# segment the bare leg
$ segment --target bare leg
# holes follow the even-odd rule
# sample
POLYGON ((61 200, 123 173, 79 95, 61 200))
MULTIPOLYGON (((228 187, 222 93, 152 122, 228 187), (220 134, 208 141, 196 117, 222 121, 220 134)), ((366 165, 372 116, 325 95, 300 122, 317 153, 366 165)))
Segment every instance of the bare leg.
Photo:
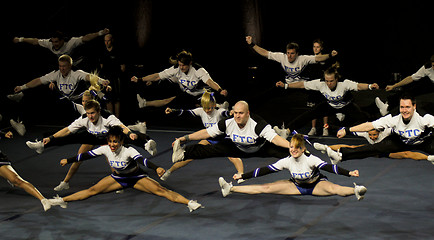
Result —
POLYGON ((354 188, 352 187, 347 187, 338 185, 328 181, 320 181, 315 187, 313 191, 313 195, 320 196, 328 196, 332 195, 347 196, 354 195, 354 188))
MULTIPOLYGON (((72 177, 73 177, 78 170, 81 164, 81 162, 75 162, 73 163, 72 163, 70 168, 69 168, 68 172, 63 181, 65 182, 69 182, 72 177)), ((82 144, 79 149, 78 152, 78 154, 87 152, 91 150, 95 146, 87 144, 82 144)))
POLYGON ((191 162, 193 161, 193 159, 189 159, 189 160, 177 162, 173 164, 169 170, 171 172, 173 172, 187 165, 191 162))
POLYGON ((244 172, 244 168, 243 164, 242 159, 238 158, 228 157, 228 158, 234 165, 238 173, 243 174, 244 172))
POLYGON ((180 203, 188 205, 189 200, 184 197, 178 193, 175 192, 167 189, 163 187, 157 182, 149 177, 146 177, 141 179, 134 185, 135 190, 136 189, 145 192, 154 194, 158 196, 164 197, 173 202, 180 203))
POLYGON ((235 192, 249 194, 259 194, 263 193, 272 194, 293 195, 299 195, 301 194, 297 188, 294 183, 289 180, 280 180, 275 182, 258 185, 253 185, 235 186, 231 188, 231 192, 235 192))
POLYGON ((105 193, 117 190, 122 188, 123 187, 110 176, 107 176, 102 179, 96 184, 88 189, 80 191, 68 196, 64 197, 63 199, 65 202, 83 200, 98 194, 101 193, 105 193))
POLYGON ((175 98, 177 97, 175 96, 173 97, 172 97, 165 99, 159 100, 147 101, 146 106, 147 107, 159 107, 164 106, 168 104, 175 98))
POLYGON ((427 160, 428 158, 428 156, 422 153, 417 152, 405 151, 404 152, 390 153, 389 156, 390 158, 399 159, 405 159, 422 160, 427 160))
POLYGON ((12 166, 9 165, 5 165, 0 167, 0 176, 5 178, 15 186, 21 188, 29 194, 40 200, 44 199, 44 196, 30 183, 20 177, 12 167, 12 166))

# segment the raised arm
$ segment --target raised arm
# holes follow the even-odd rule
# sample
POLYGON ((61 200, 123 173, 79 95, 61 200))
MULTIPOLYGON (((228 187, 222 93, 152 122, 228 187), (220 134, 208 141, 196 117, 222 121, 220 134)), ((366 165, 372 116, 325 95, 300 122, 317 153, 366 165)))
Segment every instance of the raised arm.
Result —
POLYGON ((37 79, 34 79, 27 83, 20 86, 16 86, 14 89, 15 92, 17 93, 22 91, 28 88, 32 88, 36 87, 40 85, 42 85, 41 79, 39 78, 35 78, 37 79))
POLYGON ((252 47, 252 49, 262 56, 263 56, 268 58, 268 53, 270 52, 260 47, 254 43, 251 36, 246 36, 246 41, 248 45, 252 47))
POLYGON ((105 29, 98 31, 98 32, 86 34, 86 35, 82 37, 82 41, 84 42, 88 42, 98 37, 98 36, 102 36, 109 33, 110 31, 109 29, 105 28, 105 29))
POLYGON ((43 141, 44 145, 48 144, 52 139, 56 138, 60 138, 68 136, 68 135, 72 133, 71 132, 68 127, 66 127, 64 128, 52 135, 48 137, 43 139, 43 141))
POLYGON ((208 134, 207 129, 203 129, 201 130, 200 130, 191 134, 188 134, 182 137, 178 138, 181 142, 184 142, 192 140, 200 140, 207 139, 211 137, 209 133, 208 134))
POLYGON ((349 128, 348 129, 344 128, 339 130, 337 134, 337 137, 340 138, 344 137, 347 133, 347 131, 352 132, 366 132, 371 130, 374 129, 372 122, 366 122, 349 128))
POLYGON ((285 89, 290 88, 298 88, 303 89, 305 88, 304 81, 297 82, 291 83, 290 84, 284 83, 281 81, 280 81, 276 83, 276 87, 284 87, 285 89))
POLYGON ((27 43, 33 45, 39 45, 38 40, 40 39, 36 38, 30 38, 18 37, 14 37, 13 42, 14 43, 20 43, 22 42, 27 43))
POLYGON ((278 135, 276 135, 272 140, 271 142, 277 146, 279 146, 285 148, 289 148, 289 143, 290 145, 289 141, 283 138, 278 135))
POLYGON ((407 85, 413 82, 414 81, 412 77, 410 76, 409 76, 405 78, 399 82, 392 85, 390 85, 386 86, 386 91, 390 91, 394 89, 395 88, 407 85))
POLYGON ((227 96, 228 93, 227 90, 222 89, 219 84, 214 81, 211 78, 205 83, 214 90, 220 93, 221 95, 226 96, 227 96))
MULTIPOLYGON (((157 81, 161 79, 159 75, 159 73, 153 73, 155 74, 151 74, 141 78, 142 81, 147 82, 157 81)), ((138 79, 136 76, 133 76, 131 79, 132 82, 138 82, 139 77, 138 79)))
POLYGON ((335 50, 334 50, 329 54, 320 54, 315 56, 315 61, 317 62, 321 62, 326 60, 337 55, 339 53, 335 50))
POLYGON ((371 84, 363 83, 358 83, 357 88, 359 90, 368 90, 379 89, 379 85, 376 83, 371 84))

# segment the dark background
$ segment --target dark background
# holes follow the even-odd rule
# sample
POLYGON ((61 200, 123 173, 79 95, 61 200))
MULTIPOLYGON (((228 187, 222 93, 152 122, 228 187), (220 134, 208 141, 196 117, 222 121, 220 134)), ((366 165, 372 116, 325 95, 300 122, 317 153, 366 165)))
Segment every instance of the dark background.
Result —
MULTIPOLYGON (((4 95, 12 92, 13 88, 56 69, 56 57, 46 49, 28 44, 12 44, 13 37, 24 37, 49 38, 52 31, 61 29, 68 37, 81 36, 108 27, 115 36, 117 45, 122 48, 127 56, 128 77, 135 75, 141 76, 162 71, 170 66, 168 59, 183 49, 191 51, 195 60, 207 69, 214 80, 229 91, 231 104, 240 99, 246 99, 274 86, 275 82, 283 79, 284 73, 278 63, 270 61, 253 52, 245 43, 245 34, 252 34, 259 45, 268 50, 284 52, 286 44, 291 41, 298 42, 301 47, 300 54, 312 55, 312 41, 318 37, 326 42, 326 52, 336 49, 346 77, 352 80, 369 83, 377 82, 383 87, 390 81, 392 72, 399 72, 404 77, 416 72, 434 54, 432 27, 432 10, 427 1, 395 1, 389 4, 376 1, 349 1, 343 4, 309 1, 239 1, 77 1, 29 2, 13 1, 2 8, 2 50, 4 61, 2 65, 1 103, 6 112, 15 109, 25 112, 24 121, 37 124, 58 122, 57 110, 51 108, 45 85, 34 91, 32 101, 24 107, 16 107, 4 99, 4 95), (259 69, 254 73, 247 69, 256 65, 259 69)), ((127 78, 125 91, 129 97, 124 99, 122 121, 147 120, 156 126, 168 124, 154 110, 137 110, 134 91, 139 87, 130 83, 127 78)), ((105 46, 101 37, 80 47, 77 53, 86 57, 81 69, 91 72, 96 68, 98 52, 105 46)), ((270 122, 278 122, 280 115, 274 111, 284 111, 288 103, 282 100, 281 104, 255 109, 270 122)), ((152 97, 165 96, 164 90, 152 97)))

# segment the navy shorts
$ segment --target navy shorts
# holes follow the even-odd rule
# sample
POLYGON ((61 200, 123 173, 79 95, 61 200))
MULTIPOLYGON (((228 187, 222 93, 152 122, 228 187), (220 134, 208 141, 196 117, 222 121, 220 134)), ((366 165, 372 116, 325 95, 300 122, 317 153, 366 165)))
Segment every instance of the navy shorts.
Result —
POLYGON ((312 195, 314 189, 317 184, 321 181, 327 181, 327 177, 321 174, 315 182, 307 184, 303 184, 297 183, 294 179, 290 179, 295 185, 301 194, 302 195, 312 195))
POLYGON ((134 172, 128 174, 124 174, 112 173, 111 176, 114 180, 118 182, 123 188, 130 188, 134 186, 137 182, 138 181, 143 178, 149 176, 140 168, 138 168, 138 170, 134 172))
POLYGON ((11 163, 8 158, 7 155, 3 154, 0 150, 0 167, 6 165, 11 165, 11 163))

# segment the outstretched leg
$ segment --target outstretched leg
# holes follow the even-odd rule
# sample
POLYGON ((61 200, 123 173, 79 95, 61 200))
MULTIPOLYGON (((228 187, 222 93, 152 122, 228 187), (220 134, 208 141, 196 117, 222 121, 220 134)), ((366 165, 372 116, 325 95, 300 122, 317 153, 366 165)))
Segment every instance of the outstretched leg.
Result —
POLYGON ((29 194, 40 200, 44 199, 44 196, 30 183, 25 180, 19 176, 15 170, 9 165, 5 165, 0 167, 0 176, 5 178, 6 179, 15 186, 21 188, 29 194))
POLYGON ((83 190, 75 193, 71 195, 64 197, 62 200, 66 202, 73 201, 83 200, 93 196, 101 193, 105 193, 117 190, 122 188, 123 187, 110 176, 107 176, 102 179, 96 184, 88 189, 83 190))
POLYGON ((315 187, 313 191, 313 195, 320 196, 326 196, 337 195, 345 197, 346 196, 354 195, 355 193, 354 188, 352 187, 347 187, 338 185, 328 181, 320 181, 315 187))
POLYGON ((257 185, 249 185, 237 186, 233 186, 230 191, 233 192, 243 193, 248 194, 259 194, 264 193, 271 194, 292 195, 299 195, 301 194, 297 188, 294 183, 289 180, 280 180, 275 182, 257 185))
POLYGON ((189 202, 190 201, 178 193, 175 192, 167 189, 162 186, 157 182, 149 177, 146 177, 141 179, 134 185, 135 190, 136 189, 145 192, 154 194, 158 196, 164 197, 173 202, 180 203, 188 205, 189 202))

